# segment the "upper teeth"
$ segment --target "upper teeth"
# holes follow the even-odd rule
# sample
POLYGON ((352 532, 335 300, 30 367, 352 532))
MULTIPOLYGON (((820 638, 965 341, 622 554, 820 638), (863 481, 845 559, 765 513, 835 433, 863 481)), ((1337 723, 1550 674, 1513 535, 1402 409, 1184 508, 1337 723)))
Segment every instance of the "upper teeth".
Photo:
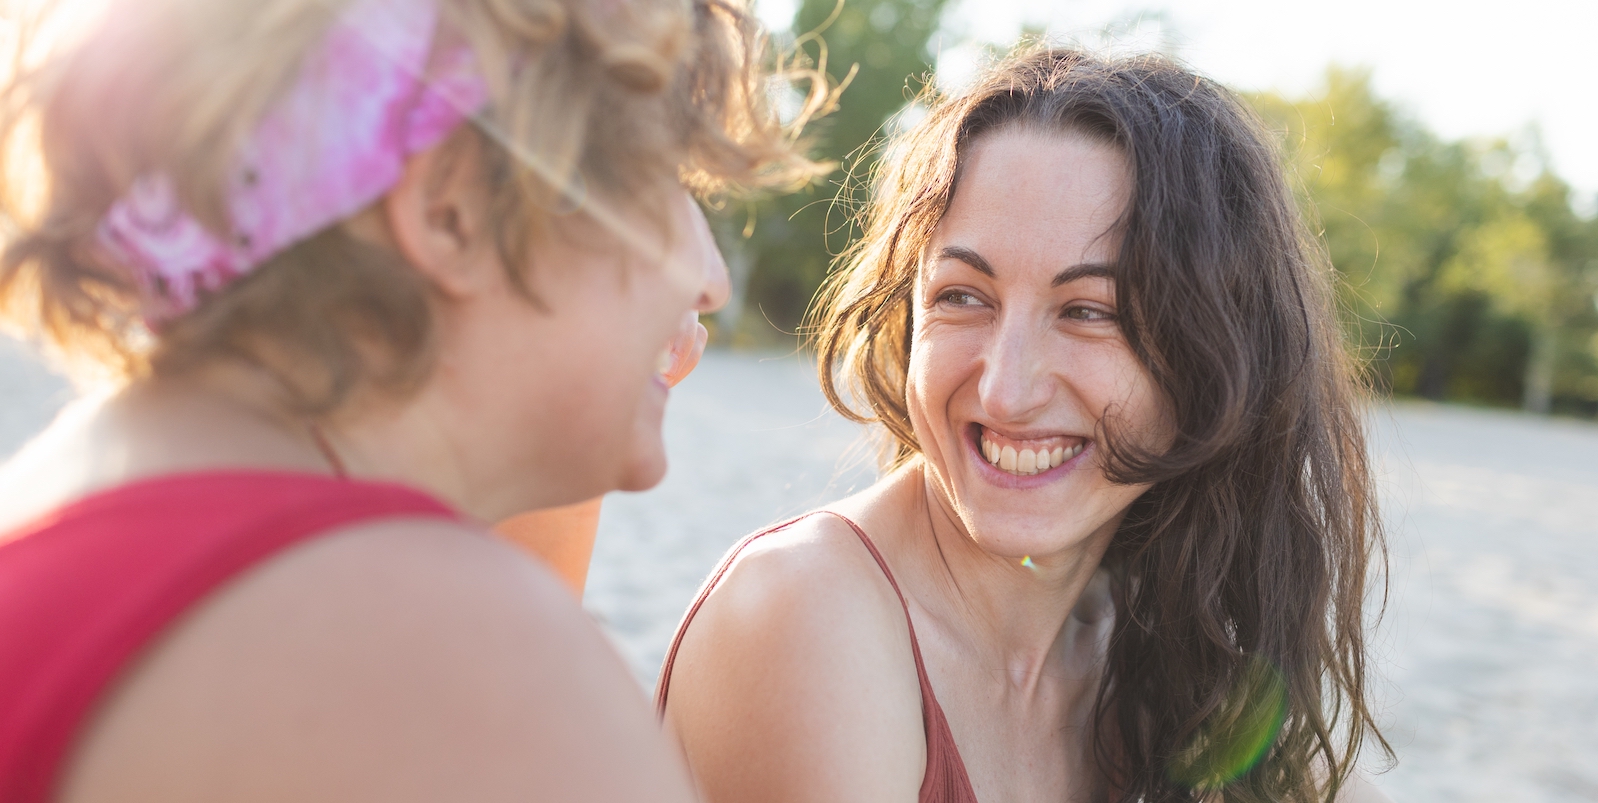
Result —
POLYGON ((669 346, 657 357, 657 373, 664 375, 669 375, 674 365, 674 361, 671 348, 669 346))
POLYGON ((1018 451, 1014 446, 1008 444, 1001 446, 989 437, 985 428, 981 440, 982 452, 987 460, 1002 470, 1017 475, 1033 475, 1061 465, 1080 454, 1085 449, 1085 442, 1079 442, 1072 446, 1056 445, 1051 449, 1042 444, 1035 448, 1023 448, 1018 451))

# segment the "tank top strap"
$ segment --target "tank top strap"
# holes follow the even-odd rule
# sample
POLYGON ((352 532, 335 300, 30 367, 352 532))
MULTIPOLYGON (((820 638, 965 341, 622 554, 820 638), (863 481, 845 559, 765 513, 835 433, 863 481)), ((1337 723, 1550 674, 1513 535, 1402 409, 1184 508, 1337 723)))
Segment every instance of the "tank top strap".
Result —
POLYGON ((905 613, 911 648, 924 701, 929 700, 936 705, 911 616, 907 600, 881 553, 861 527, 844 515, 830 511, 825 511, 847 524, 855 533, 874 559, 897 596, 905 613))
POLYGON ((0 799, 9 803, 42 803, 53 798, 64 762, 96 706, 133 661, 180 617, 229 582, 291 548, 339 530, 380 520, 421 518, 459 521, 459 514, 429 495, 404 486, 271 471, 219 470, 141 479, 86 496, 0 535, 0 713, 0 799))
POLYGON ((744 549, 758 538, 784 529, 806 518, 824 514, 834 516, 850 527, 874 559, 897 596, 904 612, 923 705, 923 717, 926 742, 926 770, 918 798, 919 803, 976 803, 976 797, 944 712, 932 688, 919 645, 907 600, 882 554, 862 528, 849 518, 833 511, 823 510, 807 513, 745 537, 730 550, 702 586, 679 626, 663 663, 655 697, 657 716, 664 718, 674 662, 686 631, 698 611, 744 549))
POLYGON ((662 665, 655 693, 655 704, 658 718, 664 719, 670 683, 675 660, 687 629, 711 593, 719 584, 743 550, 760 537, 782 530, 804 519, 818 514, 823 511, 813 511, 792 518, 744 537, 727 552, 712 573, 701 586, 678 626, 662 665))
POLYGON ((907 600, 882 554, 861 527, 844 515, 827 510, 852 529, 870 553, 899 598, 904 611, 923 704, 923 714, 926 743, 926 769, 918 798, 919 803, 977 803, 974 791, 945 714, 932 688, 919 645, 907 600))

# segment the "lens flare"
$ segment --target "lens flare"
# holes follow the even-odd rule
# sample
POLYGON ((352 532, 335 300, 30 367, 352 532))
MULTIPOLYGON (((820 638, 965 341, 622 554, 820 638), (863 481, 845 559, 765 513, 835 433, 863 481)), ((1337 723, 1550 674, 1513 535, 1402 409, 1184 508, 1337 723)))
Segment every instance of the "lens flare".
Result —
POLYGON ((1030 556, 1024 556, 1020 563, 1023 567, 1036 569, 1036 567, 1030 556))
POLYGON ((1190 745, 1175 758, 1169 770, 1172 779, 1196 790, 1216 790, 1245 775, 1267 756, 1275 743, 1285 721, 1287 710, 1287 688, 1283 674, 1268 660, 1258 655, 1251 657, 1246 668, 1237 678, 1223 706, 1212 714, 1190 745))

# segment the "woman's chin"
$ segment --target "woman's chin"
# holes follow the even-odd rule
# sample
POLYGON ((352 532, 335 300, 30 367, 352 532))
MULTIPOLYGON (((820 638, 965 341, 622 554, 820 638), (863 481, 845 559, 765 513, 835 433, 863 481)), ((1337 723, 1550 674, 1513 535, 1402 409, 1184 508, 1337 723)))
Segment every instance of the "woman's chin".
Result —
POLYGON ((983 551, 998 557, 1020 559, 1068 552, 1090 542, 1114 516, 1089 500, 1081 500, 1074 504, 1063 501, 1057 493, 1041 499, 1017 499, 1013 492, 1002 492, 978 483, 971 494, 957 505, 966 530, 983 551), (1062 507, 1074 508, 1079 515, 1061 515, 1062 507))
POLYGON ((629 460, 618 480, 616 490, 626 492, 637 492, 650 490, 660 484, 666 474, 668 464, 663 447, 657 443, 648 455, 635 457, 629 460))
POLYGON ((666 404, 671 391, 661 375, 653 375, 635 410, 631 431, 631 440, 614 490, 633 492, 648 490, 660 484, 668 468, 663 433, 666 404))
POLYGON ((1051 526, 1044 522, 1034 522, 1006 517, 1000 520, 972 524, 973 538, 982 550, 992 556, 1019 562, 1028 559, 1065 553, 1089 540, 1090 534, 1077 531, 1067 532, 1055 525, 1051 526), (1037 529, 1025 530, 1028 525, 1034 525, 1037 529))

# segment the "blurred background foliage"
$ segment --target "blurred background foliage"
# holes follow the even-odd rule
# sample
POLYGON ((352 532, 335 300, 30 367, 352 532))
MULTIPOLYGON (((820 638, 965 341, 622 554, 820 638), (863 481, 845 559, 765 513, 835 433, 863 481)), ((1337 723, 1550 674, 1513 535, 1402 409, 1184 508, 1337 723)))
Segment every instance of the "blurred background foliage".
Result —
MULTIPOLYGON (((778 35, 776 45, 804 64, 825 69, 834 86, 844 86, 835 111, 807 125, 804 136, 813 144, 813 156, 837 166, 830 176, 800 192, 747 207, 733 204, 726 211, 719 230, 733 279, 735 296, 721 317, 723 341, 764 343, 780 332, 794 332, 830 266, 833 254, 840 253, 854 234, 851 211, 865 198, 865 185, 884 126, 921 91, 934 59, 927 46, 939 27, 946 0, 800 0, 790 32, 778 35)), ((798 98, 779 97, 779 109, 786 99, 797 105, 798 98)))
MULTIPOLYGON (((1396 395, 1598 417, 1598 218, 1549 167, 1535 127, 1499 140, 1444 141, 1374 90, 1368 71, 1329 67, 1320 90, 1305 98, 1257 92, 1245 96, 1279 138, 1287 168, 1302 190, 1311 230, 1320 235, 1337 271, 1350 345, 1363 359, 1377 388, 1396 395)), ((730 345, 767 346, 791 339, 835 256, 858 233, 852 224, 882 140, 920 111, 914 102, 930 78, 937 54, 932 51, 947 0, 801 0, 790 31, 779 34, 777 45, 821 68, 844 89, 837 110, 807 129, 816 155, 837 165, 830 176, 794 196, 726 206, 716 218, 733 277, 734 299, 713 323, 716 341, 730 345)))
POLYGON ((1513 138, 1490 141, 1443 141, 1374 93, 1366 71, 1331 68, 1316 98, 1287 98, 1262 93, 1248 98, 1283 138, 1284 152, 1304 191, 1313 229, 1321 233, 1339 274, 1352 343, 1362 348, 1378 386, 1400 395, 1591 415, 1598 413, 1598 222, 1580 214, 1570 187, 1549 169, 1534 127, 1513 138))

